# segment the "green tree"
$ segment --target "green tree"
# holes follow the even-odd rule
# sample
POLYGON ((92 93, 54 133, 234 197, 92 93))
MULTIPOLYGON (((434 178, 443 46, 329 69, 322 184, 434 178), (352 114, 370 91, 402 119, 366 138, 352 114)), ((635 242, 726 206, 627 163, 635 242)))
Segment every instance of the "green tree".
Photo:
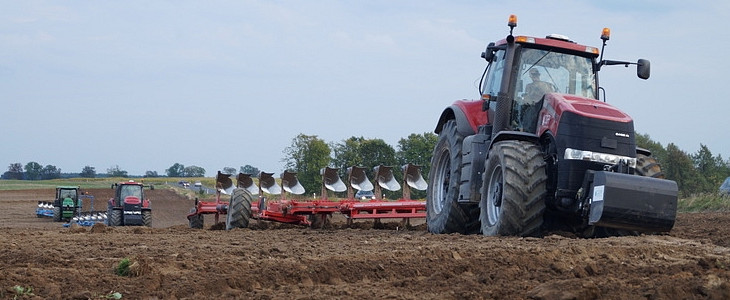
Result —
POLYGON ((722 182, 727 177, 723 171, 724 162, 721 156, 714 156, 707 146, 702 143, 700 148, 696 154, 691 155, 695 167, 699 173, 705 180, 705 184, 702 188, 702 192, 714 192, 715 190, 722 182))
POLYGON ((183 177, 203 177, 205 174, 205 169, 201 167, 192 165, 194 166, 189 166, 184 168, 182 174, 183 177))
POLYGON ((146 171, 144 177, 146 178, 150 178, 159 177, 158 173, 156 172, 158 171, 148 171, 150 170, 146 171))
POLYGON ((240 173, 249 174, 253 177, 256 178, 259 176, 260 170, 257 168, 247 164, 248 165, 242 166, 240 168, 240 173))
POLYGON ((96 173, 95 168, 87 165, 87 166, 84 167, 80 173, 79 176, 83 178, 94 178, 96 177, 96 173))
POLYGON ((56 167, 56 166, 51 165, 47 165, 41 169, 41 178, 45 180, 48 179, 55 179, 60 178, 61 170, 61 169, 56 167))
POLYGON ((438 136, 431 132, 427 132, 422 134, 410 134, 407 138, 399 140, 398 145, 398 150, 397 154, 398 162, 401 166, 409 163, 421 166, 423 176, 426 177, 430 168, 430 163, 433 151, 438 139, 438 136))
POLYGON ((363 160, 361 154, 361 149, 362 143, 366 140, 362 137, 355 137, 353 136, 345 140, 340 143, 336 143, 331 146, 334 156, 332 160, 332 166, 339 169, 340 177, 346 180, 347 168, 354 166, 357 166, 370 168, 370 166, 363 165, 363 160))
POLYGON ((224 167, 222 171, 222 173, 229 174, 235 174, 236 172, 236 168, 230 167, 224 167))
POLYGON ((692 160, 688 154, 681 150, 675 145, 675 144, 671 143, 667 145, 667 160, 666 165, 663 169, 667 179, 676 181, 681 195, 685 197, 700 192, 705 184, 704 179, 695 168, 692 160))
POLYGON ((21 163, 11 163, 8 167, 8 171, 5 172, 2 177, 5 179, 13 179, 20 180, 24 179, 24 176, 23 167, 21 163))
POLYGON ((318 192, 322 183, 321 177, 319 172, 321 168, 329 165, 331 148, 324 141, 315 136, 311 136, 300 134, 297 137, 293 138, 291 146, 285 148, 284 153, 285 157, 284 160, 286 169, 296 171, 300 182, 305 189, 310 192, 318 192))
POLYGON ((24 168, 25 170, 25 179, 28 180, 37 180, 42 179, 41 172, 42 174, 43 166, 38 163, 34 161, 27 163, 24 168))
MULTIPOLYGON (((421 167, 422 177, 427 178, 430 170, 430 163, 433 151, 438 140, 438 136, 430 132, 426 132, 422 134, 410 134, 407 138, 399 140, 398 145, 398 150, 396 154, 400 166, 410 163, 421 167)), ((426 191, 422 191, 411 189, 411 199, 418 199, 426 197, 426 191)))
POLYGON ((116 165, 107 169, 107 173, 109 177, 128 177, 128 172, 124 170, 121 170, 118 165, 116 165))
MULTIPOLYGON (((381 139, 369 139, 362 142, 360 149, 360 153, 364 166, 369 167, 371 171, 376 166, 381 165, 396 167, 397 163, 395 149, 381 139)), ((375 175, 371 173, 370 175, 375 175)))
POLYGON ((167 176, 170 177, 184 177, 183 173, 185 166, 179 163, 175 163, 169 168, 165 170, 167 176))

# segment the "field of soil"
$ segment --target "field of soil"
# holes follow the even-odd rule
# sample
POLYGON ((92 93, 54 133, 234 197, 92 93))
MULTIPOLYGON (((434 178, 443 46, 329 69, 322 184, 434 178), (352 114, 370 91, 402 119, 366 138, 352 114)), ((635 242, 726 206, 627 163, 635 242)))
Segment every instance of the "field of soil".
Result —
MULTIPOLYGON (((489 237, 477 235, 435 235, 427 233, 422 225, 406 229, 398 223, 386 224, 385 229, 372 229, 372 222, 359 221, 353 229, 338 225, 337 218, 332 228, 319 230, 258 222, 249 229, 217 230, 212 217, 206 217, 206 230, 188 229, 186 216, 193 203, 169 189, 156 189, 147 193, 153 204, 153 227, 63 227, 47 218, 36 218, 36 201, 53 199, 53 190, 0 191, 0 204, 4 209, 0 219, 0 299, 105 299, 117 293, 125 299, 682 299, 730 299, 730 215, 723 213, 680 214, 673 231, 668 235, 582 239, 553 234, 540 238, 489 237), (126 257, 132 262, 132 276, 116 276, 115 267, 126 257), (26 288, 21 294, 14 286, 26 288)), ((111 189, 94 189, 89 192, 96 197, 95 208, 102 209, 112 193, 111 189)))

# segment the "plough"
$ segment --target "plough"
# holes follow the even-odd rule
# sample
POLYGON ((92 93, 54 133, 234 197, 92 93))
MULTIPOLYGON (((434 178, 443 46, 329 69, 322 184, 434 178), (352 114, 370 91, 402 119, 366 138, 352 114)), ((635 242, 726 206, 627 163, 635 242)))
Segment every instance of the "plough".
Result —
POLYGON ((196 200, 195 205, 187 216, 191 228, 203 228, 205 214, 214 214, 218 224, 220 215, 226 215, 226 229, 248 227, 250 219, 272 221, 313 227, 317 228, 322 227, 332 213, 339 213, 345 216, 349 227, 355 219, 371 219, 375 220, 401 218, 408 224, 411 218, 426 218, 426 206, 424 201, 410 199, 410 189, 425 190, 427 185, 421 174, 420 167, 412 164, 407 164, 402 167, 404 178, 402 198, 397 200, 385 200, 382 196, 382 189, 393 191, 401 190, 401 185, 394 179, 392 167, 380 165, 374 168, 376 185, 372 184, 365 173, 365 167, 349 167, 347 172, 350 185, 346 186, 337 173, 337 168, 324 167, 319 171, 323 178, 320 198, 311 200, 286 199, 287 194, 301 195, 306 192, 299 182, 295 172, 284 171, 280 177, 281 186, 277 184, 272 173, 260 172, 258 186, 254 183, 251 174, 238 173, 235 187, 229 175, 218 172, 216 178, 216 200, 208 202, 196 200), (374 191, 375 199, 364 201, 354 198, 354 189, 365 191, 374 191), (347 192, 347 198, 338 200, 328 200, 328 191, 337 192, 347 192), (279 200, 266 200, 265 194, 281 196, 279 200), (221 200, 221 195, 231 194, 230 201, 221 200), (258 195, 258 199, 254 202, 253 195, 258 195))

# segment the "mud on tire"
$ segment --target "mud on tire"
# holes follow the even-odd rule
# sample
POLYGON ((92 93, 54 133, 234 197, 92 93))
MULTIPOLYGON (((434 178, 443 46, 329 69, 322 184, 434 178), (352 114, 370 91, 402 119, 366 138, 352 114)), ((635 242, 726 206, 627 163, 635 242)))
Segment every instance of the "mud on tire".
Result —
POLYGON ((461 176, 462 144, 464 136, 458 132, 455 120, 450 120, 445 123, 439 136, 438 141, 433 153, 429 177, 427 197, 427 223, 428 231, 432 233, 468 233, 468 224, 475 223, 459 204, 457 200, 459 193, 459 181, 461 176))
POLYGON ((545 211, 546 184, 547 178, 545 161, 539 146, 528 142, 520 141, 503 141, 495 144, 490 151, 486 164, 481 192, 480 213, 481 228, 484 235, 493 236, 499 235, 510 236, 532 236, 538 234, 543 222, 543 215, 545 211))
POLYGON ((237 188, 233 191, 226 216, 226 230, 230 230, 234 228, 247 228, 252 215, 251 206, 253 196, 248 190, 241 188, 237 188))

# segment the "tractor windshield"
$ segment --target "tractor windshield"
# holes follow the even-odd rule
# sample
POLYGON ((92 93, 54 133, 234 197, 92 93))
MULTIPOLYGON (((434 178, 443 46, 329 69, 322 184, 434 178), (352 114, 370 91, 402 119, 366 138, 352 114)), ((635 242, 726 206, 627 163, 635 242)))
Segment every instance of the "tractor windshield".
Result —
POLYGON ((514 69, 515 84, 513 104, 511 118, 512 126, 514 130, 530 132, 535 132, 537 125, 537 120, 543 97, 547 93, 557 93, 570 94, 588 98, 596 99, 596 90, 595 77, 593 71, 593 62, 592 58, 556 52, 548 50, 522 47, 516 56, 518 60, 514 69))
POLYGON ((120 197, 121 199, 125 199, 127 197, 131 196, 139 198, 141 201, 142 197, 142 186, 138 185, 122 185, 120 194, 121 193, 120 197))
POLYGON ((77 193, 75 189, 62 189, 60 192, 60 198, 63 199, 67 198, 76 199, 76 195, 77 193))
POLYGON ((520 99, 528 103, 534 103, 540 100, 545 93, 552 92, 575 95, 592 99, 596 99, 596 86, 592 58, 538 49, 527 48, 523 47, 520 54, 520 61, 517 75, 517 83, 515 99, 520 99))

